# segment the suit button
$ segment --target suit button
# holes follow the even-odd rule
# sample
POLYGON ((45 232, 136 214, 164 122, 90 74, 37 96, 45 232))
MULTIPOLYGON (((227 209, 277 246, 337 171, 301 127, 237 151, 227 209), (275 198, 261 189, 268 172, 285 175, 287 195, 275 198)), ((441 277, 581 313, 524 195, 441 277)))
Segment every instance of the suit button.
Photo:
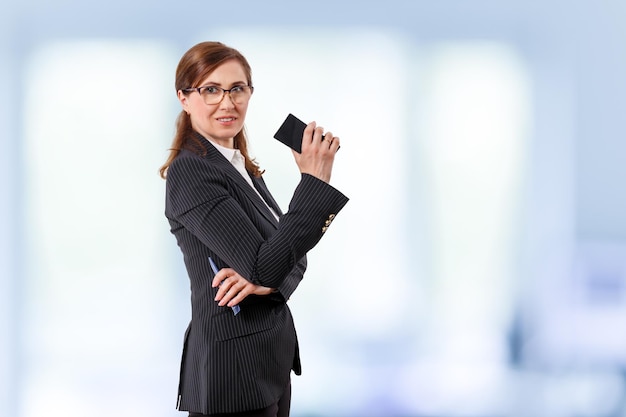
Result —
POLYGON ((322 233, 325 233, 327 231, 328 227, 324 226, 326 227, 322 227, 322 233))

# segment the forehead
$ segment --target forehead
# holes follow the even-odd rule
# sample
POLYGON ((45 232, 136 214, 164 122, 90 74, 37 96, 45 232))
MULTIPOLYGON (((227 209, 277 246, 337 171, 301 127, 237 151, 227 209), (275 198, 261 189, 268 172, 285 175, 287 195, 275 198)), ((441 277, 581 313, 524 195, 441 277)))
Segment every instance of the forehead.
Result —
POLYGON ((248 83, 247 75, 242 64, 238 60, 232 59, 221 64, 203 80, 201 84, 211 84, 224 85, 238 83, 248 83))

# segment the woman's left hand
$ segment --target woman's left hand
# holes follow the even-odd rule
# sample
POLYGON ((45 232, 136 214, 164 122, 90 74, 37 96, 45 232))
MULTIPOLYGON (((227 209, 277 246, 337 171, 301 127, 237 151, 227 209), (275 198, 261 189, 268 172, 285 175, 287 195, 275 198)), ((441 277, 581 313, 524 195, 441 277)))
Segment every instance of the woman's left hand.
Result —
POLYGON ((242 301, 249 295, 253 294, 258 295, 267 295, 273 292, 274 289, 254 284, 249 281, 240 275, 232 268, 222 268, 215 276, 212 282, 212 288, 219 287, 218 291, 215 298, 219 306, 227 306, 232 307, 238 304, 242 301))

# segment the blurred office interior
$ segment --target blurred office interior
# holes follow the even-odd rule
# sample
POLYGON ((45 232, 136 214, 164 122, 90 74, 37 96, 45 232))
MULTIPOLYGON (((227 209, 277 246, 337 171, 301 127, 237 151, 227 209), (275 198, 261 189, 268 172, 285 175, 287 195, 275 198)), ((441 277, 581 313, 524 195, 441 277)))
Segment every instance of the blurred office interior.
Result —
POLYGON ((466 0, 315 1, 149 1, 4 0, 0 11, 0 416, 176 416, 175 403, 182 337, 189 318, 189 290, 181 257, 162 212, 164 185, 157 172, 167 155, 179 107, 173 86, 177 60, 193 43, 217 39, 240 50, 251 62, 255 89, 246 121, 253 154, 266 170, 265 179, 284 210, 299 177, 291 152, 271 138, 287 113, 318 122, 343 140, 331 182, 352 199, 310 256, 307 277, 290 301, 302 349, 303 376, 293 378, 293 417, 625 417, 626 411, 626 5, 622 0, 466 0))

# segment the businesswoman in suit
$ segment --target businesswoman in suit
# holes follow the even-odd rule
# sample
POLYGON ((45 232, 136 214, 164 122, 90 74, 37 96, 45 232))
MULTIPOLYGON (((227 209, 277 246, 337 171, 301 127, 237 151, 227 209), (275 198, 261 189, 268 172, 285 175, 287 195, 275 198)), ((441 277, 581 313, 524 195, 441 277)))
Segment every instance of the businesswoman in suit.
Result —
POLYGON ((249 101, 253 92, 250 66, 245 58, 236 50, 217 42, 203 42, 192 47, 180 60, 176 73, 175 86, 182 110, 177 120, 177 129, 169 157, 161 169, 161 176, 166 179, 165 213, 183 256, 191 286, 191 321, 185 335, 177 407, 191 416, 241 416, 285 417, 289 415, 291 394, 290 375, 292 370, 299 375, 301 371, 296 331, 287 302, 303 277, 306 266, 306 253, 316 245, 336 215, 347 202, 347 198, 329 184, 339 139, 312 122, 306 127, 302 140, 302 152, 293 154, 301 176, 286 213, 282 212, 265 185, 259 165, 248 155, 244 123, 249 101))

